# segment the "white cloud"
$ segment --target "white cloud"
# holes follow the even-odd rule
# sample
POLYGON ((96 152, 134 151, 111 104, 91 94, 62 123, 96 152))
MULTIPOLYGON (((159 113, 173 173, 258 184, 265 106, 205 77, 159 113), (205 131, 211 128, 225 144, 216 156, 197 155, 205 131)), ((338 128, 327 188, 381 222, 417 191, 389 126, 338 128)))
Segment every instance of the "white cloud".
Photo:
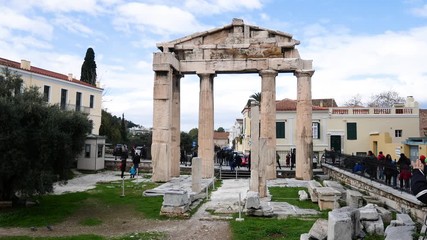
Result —
POLYGON ((58 15, 54 20, 55 24, 56 24, 68 30, 68 31, 76 34, 88 36, 93 34, 93 33, 92 29, 85 25, 81 23, 79 19, 75 18, 68 17, 64 15, 58 15))
POLYGON ((249 10, 260 9, 262 5, 261 1, 257 0, 232 0, 234 1, 226 0, 186 0, 184 4, 185 8, 192 12, 199 15, 203 15, 216 14, 227 12, 240 12, 245 10, 249 10))
POLYGON ((427 42, 423 41, 427 36, 427 27, 423 28, 416 28, 403 32, 387 32, 376 35, 365 35, 335 34, 331 31, 327 34, 312 37, 303 45, 308 46, 301 49, 301 57, 305 59, 314 59, 313 64, 316 71, 312 79, 313 89, 313 98, 335 98, 340 105, 356 94, 360 94, 365 101, 372 95, 391 90, 396 91, 403 97, 414 96, 416 101, 427 102, 427 96, 422 92, 425 85, 425 68, 424 59, 427 54, 427 42))
POLYGON ((117 30, 121 30, 129 33, 132 30, 136 30, 142 32, 151 32, 159 35, 180 34, 199 31, 208 27, 200 25, 192 14, 179 8, 160 5, 150 5, 142 3, 137 3, 129 3, 119 6, 116 10, 117 17, 112 21, 117 30))
POLYGON ((15 3, 20 3, 27 7, 25 8, 35 7, 39 8, 43 11, 48 12, 52 12, 56 13, 61 12, 65 13, 68 12, 83 12, 89 14, 95 15, 99 12, 103 11, 103 7, 100 2, 104 2, 102 1, 93 0, 75 1, 49 0, 15 0, 15 3))
POLYGON ((418 8, 414 8, 411 10, 412 14, 414 14, 416 16, 423 17, 427 17, 427 4, 423 5, 422 7, 418 8))
MULTIPOLYGON (((26 16, 19 13, 13 10, 3 6, 0 10, 0 28, 4 28, 12 30, 16 30, 30 33, 41 38, 46 39, 51 39, 53 31, 53 27, 44 19, 40 17, 36 17, 26 16)), ((0 35, 0 39, 2 38, 0 35)))

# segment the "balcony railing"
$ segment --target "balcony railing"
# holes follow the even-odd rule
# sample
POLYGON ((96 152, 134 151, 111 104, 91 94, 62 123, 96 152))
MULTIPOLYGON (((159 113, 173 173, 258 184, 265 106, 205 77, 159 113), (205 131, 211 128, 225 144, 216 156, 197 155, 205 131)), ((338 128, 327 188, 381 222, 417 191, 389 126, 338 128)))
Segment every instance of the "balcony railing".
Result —
POLYGON ((70 111, 77 111, 85 113, 90 114, 90 109, 89 107, 79 106, 71 104, 60 104, 59 106, 61 110, 70 111))
POLYGON ((374 115, 382 115, 401 114, 418 114, 416 110, 417 109, 411 108, 332 108, 328 111, 333 115, 366 115, 370 114, 374 115))

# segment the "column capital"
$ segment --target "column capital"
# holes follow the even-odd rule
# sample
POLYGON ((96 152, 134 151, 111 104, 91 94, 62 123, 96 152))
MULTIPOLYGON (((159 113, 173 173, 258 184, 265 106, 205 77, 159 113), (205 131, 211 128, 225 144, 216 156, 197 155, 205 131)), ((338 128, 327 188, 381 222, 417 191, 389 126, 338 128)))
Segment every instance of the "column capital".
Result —
POLYGON ((216 77, 216 73, 196 73, 200 78, 205 77, 216 77))
POLYGON ((274 70, 267 69, 265 70, 261 70, 259 71, 259 75, 262 77, 269 77, 267 76, 276 77, 278 74, 278 72, 274 70))
POLYGON ((297 78, 302 77, 312 77, 315 71, 316 70, 295 70, 294 74, 297 78))

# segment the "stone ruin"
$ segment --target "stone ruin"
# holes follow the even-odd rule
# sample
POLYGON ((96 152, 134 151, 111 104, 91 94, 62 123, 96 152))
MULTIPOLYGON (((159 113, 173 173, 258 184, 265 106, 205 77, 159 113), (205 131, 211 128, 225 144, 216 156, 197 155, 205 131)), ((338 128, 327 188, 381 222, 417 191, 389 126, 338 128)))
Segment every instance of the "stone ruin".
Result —
POLYGON ((262 99, 260 109, 260 138, 264 140, 264 148, 267 153, 262 160, 265 166, 265 178, 270 179, 276 178, 275 156, 276 148, 275 121, 276 115, 276 76, 280 73, 293 73, 297 79, 297 100, 296 151, 298 152, 296 162, 296 178, 307 180, 312 179, 312 111, 311 78, 314 73, 311 60, 305 60, 301 58, 296 47, 300 42, 287 33, 263 28, 246 24, 240 19, 233 19, 232 23, 223 27, 217 28, 183 37, 169 42, 158 43, 157 47, 161 52, 154 52, 153 59, 154 80, 153 97, 153 133, 151 150, 153 171, 152 180, 156 182, 168 182, 171 178, 180 176, 179 160, 180 152, 180 88, 181 77, 196 74, 200 77, 198 136, 198 154, 202 162, 202 178, 212 178, 214 174, 214 144, 213 140, 214 126, 214 78, 219 74, 252 73, 259 74, 261 82, 261 89, 262 99))

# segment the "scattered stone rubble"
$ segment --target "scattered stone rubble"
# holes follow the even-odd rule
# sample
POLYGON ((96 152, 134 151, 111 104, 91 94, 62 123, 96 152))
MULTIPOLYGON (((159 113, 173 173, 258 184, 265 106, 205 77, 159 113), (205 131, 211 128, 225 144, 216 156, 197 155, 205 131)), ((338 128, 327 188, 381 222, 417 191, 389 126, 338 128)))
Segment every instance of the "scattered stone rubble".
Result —
POLYGON ((374 197, 368 197, 357 191, 346 189, 336 182, 332 181, 324 181, 325 187, 315 180, 308 182, 308 188, 312 202, 318 202, 320 209, 332 209, 328 214, 328 220, 320 219, 314 224, 308 233, 305 233, 300 236, 300 240, 330 240, 353 239, 363 239, 367 234, 384 236, 386 240, 394 240, 411 239, 416 230, 415 224, 408 214, 396 214, 396 220, 392 220, 392 212, 379 205, 382 204, 374 197), (338 202, 339 198, 345 196, 346 207, 339 207, 338 202), (384 224, 388 225, 384 230, 384 224))

